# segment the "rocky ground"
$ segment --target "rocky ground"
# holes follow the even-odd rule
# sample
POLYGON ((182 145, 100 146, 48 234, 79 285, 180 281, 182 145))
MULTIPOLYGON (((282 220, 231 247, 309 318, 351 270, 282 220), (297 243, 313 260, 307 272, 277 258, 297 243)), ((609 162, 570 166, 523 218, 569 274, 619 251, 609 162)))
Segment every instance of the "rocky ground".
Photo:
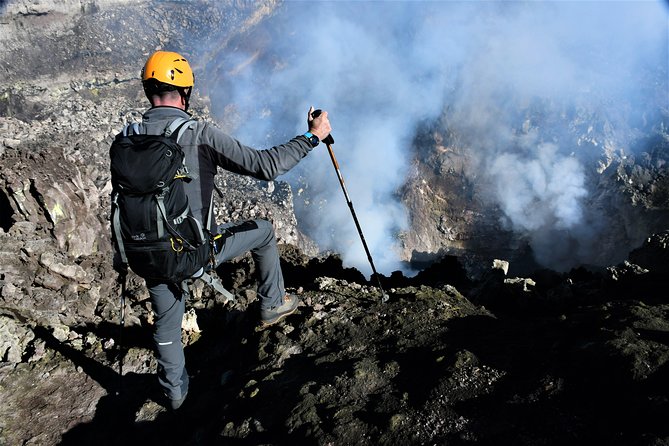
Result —
MULTIPOLYGON (((382 303, 378 289, 356 270, 343 267, 338 256, 324 254, 297 228, 291 188, 284 182, 259 182, 222 174, 218 185, 230 192, 216 203, 218 221, 260 217, 270 219, 278 231, 287 286, 303 300, 297 313, 276 327, 258 329, 253 262, 246 256, 222 266, 218 272, 237 299, 229 303, 198 282, 193 285, 183 335, 191 384, 189 396, 179 413, 165 411, 155 377, 150 335, 152 320, 146 289, 137 277, 131 276, 123 331, 120 326, 120 288, 110 264, 107 146, 124 122, 136 120, 146 105, 137 88, 137 67, 152 49, 169 43, 178 47, 188 36, 171 33, 168 19, 176 7, 181 14, 180 26, 207 40, 205 29, 188 26, 195 19, 229 26, 230 36, 241 33, 272 12, 276 2, 200 2, 198 11, 176 2, 106 1, 18 1, 5 5, 1 21, 0 152, 0 445, 156 444, 177 445, 241 444, 396 445, 430 444, 593 445, 669 445, 669 283, 669 231, 651 232, 641 247, 631 251, 624 262, 604 267, 583 267, 560 273, 539 268, 522 275, 513 255, 482 261, 477 256, 445 256, 437 250, 448 245, 464 251, 468 237, 491 243, 504 235, 477 212, 460 215, 455 227, 448 217, 432 222, 443 211, 438 203, 421 203, 415 190, 420 178, 447 177, 437 194, 456 204, 467 197, 452 191, 471 188, 457 168, 467 154, 450 151, 427 153, 405 192, 415 218, 428 220, 440 227, 436 234, 421 226, 413 234, 433 250, 420 273, 410 279, 397 272, 380 279, 390 298, 382 303), (119 25, 136 29, 132 46, 118 36, 119 25)), ((607 192, 620 209, 631 209, 627 196, 647 207, 652 217, 636 227, 630 211, 623 226, 637 229, 666 225, 666 169, 650 170, 666 156, 666 141, 659 138, 648 160, 611 162, 609 173, 614 184, 629 184, 622 193, 607 192)), ((212 120, 205 95, 193 98, 195 117, 212 120)))
POLYGON ((247 258, 226 266, 223 272, 237 292, 238 301, 225 304, 200 287, 194 294, 184 336, 192 386, 184 407, 175 414, 164 410, 155 379, 149 333, 140 326, 149 324, 141 286, 131 286, 130 317, 121 341, 117 320, 65 330, 26 324, 4 317, 3 332, 10 332, 27 346, 21 360, 2 364, 0 379, 2 396, 3 444, 242 444, 377 444, 668 445, 669 304, 666 299, 669 232, 650 238, 645 246, 630 255, 630 261, 597 273, 580 268, 564 275, 545 271, 531 278, 506 277, 502 261, 480 282, 469 281, 455 258, 446 259, 411 279, 397 276, 383 280, 391 300, 382 304, 379 293, 355 271, 344 269, 335 257, 312 259, 286 247, 282 255, 288 284, 303 300, 298 312, 277 327, 258 329, 252 278, 253 266, 247 258), (123 380, 118 377, 119 359, 123 359, 123 380))

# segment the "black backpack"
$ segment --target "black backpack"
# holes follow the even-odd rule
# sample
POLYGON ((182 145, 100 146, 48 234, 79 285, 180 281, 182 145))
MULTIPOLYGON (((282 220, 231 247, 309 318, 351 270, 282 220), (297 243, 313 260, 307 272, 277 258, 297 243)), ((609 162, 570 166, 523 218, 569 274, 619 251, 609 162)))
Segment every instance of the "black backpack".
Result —
POLYGON ((178 141, 184 130, 194 121, 180 118, 170 124, 163 135, 149 135, 139 134, 137 124, 126 126, 113 142, 110 149, 110 162, 112 186, 112 236, 122 260, 127 265, 139 276, 148 279, 177 283, 193 277, 206 266, 212 257, 210 234, 192 214, 184 188, 183 182, 192 180, 184 163, 184 153, 178 141))

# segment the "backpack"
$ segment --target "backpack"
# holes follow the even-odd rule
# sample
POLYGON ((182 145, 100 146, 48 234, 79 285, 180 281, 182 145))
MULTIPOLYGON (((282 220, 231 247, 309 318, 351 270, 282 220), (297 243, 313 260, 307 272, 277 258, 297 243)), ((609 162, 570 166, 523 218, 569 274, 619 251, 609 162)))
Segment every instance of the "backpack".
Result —
POLYGON ((192 214, 184 188, 184 183, 192 179, 185 164, 184 151, 177 141, 193 121, 179 118, 170 124, 162 135, 140 135, 137 124, 126 126, 113 142, 110 148, 110 164, 112 187, 112 238, 124 264, 128 265, 137 275, 146 279, 178 283, 202 273, 204 268, 213 257, 209 230, 203 230, 202 225, 192 214))

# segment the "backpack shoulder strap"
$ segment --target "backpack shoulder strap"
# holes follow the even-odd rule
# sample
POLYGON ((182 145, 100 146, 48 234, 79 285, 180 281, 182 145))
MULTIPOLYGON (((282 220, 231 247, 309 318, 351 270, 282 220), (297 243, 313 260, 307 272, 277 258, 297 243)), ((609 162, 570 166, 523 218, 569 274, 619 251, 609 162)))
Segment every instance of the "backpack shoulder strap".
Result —
POLYGON ((171 137, 171 136, 177 129, 188 121, 187 119, 180 117, 172 121, 165 129, 163 133, 165 137, 171 137))
POLYGON ((128 124, 123 128, 122 135, 125 137, 131 135, 137 135, 141 132, 139 132, 139 127, 138 123, 131 123, 133 124, 128 124))
POLYGON ((190 119, 192 120, 188 120, 185 124, 180 127, 178 132, 177 139, 177 143, 185 131, 186 130, 189 128, 191 128, 196 122, 197 121, 190 119))
POLYGON ((125 247, 123 242, 121 226, 120 217, 120 211, 118 203, 118 193, 113 191, 112 198, 112 228, 117 246, 121 259, 122 263, 126 265, 128 264, 127 256, 125 251, 125 247))
MULTIPOLYGON (((174 132, 177 132, 176 142, 177 140, 177 143, 187 128, 188 130, 197 120, 179 117, 170 123, 165 129, 163 134, 167 137, 171 137, 174 132)), ((130 123, 125 125, 122 131, 123 136, 140 135, 139 124, 135 122, 136 123, 130 123)))
POLYGON ((164 131, 164 135, 167 137, 171 137, 177 131, 176 141, 177 143, 185 131, 187 129, 191 127, 196 121, 192 119, 188 119, 180 117, 171 122, 164 131))

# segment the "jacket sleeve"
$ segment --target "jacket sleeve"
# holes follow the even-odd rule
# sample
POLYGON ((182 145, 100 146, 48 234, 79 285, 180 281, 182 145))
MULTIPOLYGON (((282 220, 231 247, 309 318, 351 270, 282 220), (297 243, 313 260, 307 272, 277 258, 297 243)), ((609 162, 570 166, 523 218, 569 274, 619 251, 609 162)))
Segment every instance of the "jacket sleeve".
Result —
POLYGON ((272 180, 291 169, 313 149, 305 136, 297 136, 285 143, 268 149, 259 150, 245 145, 213 126, 205 123, 199 139, 199 150, 206 150, 215 164, 229 171, 263 180, 272 180))

